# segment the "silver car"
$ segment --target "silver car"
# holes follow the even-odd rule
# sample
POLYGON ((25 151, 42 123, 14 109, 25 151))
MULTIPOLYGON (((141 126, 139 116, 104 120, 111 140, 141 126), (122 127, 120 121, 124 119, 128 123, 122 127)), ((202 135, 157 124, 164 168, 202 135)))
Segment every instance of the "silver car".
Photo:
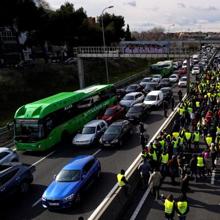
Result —
POLYGON ((82 130, 82 132, 81 133, 76 135, 73 139, 72 144, 78 146, 88 146, 99 143, 98 142, 98 141, 107 128, 108 126, 108 124, 103 120, 93 120, 86 124, 82 130))
POLYGON ((18 162, 19 160, 19 158, 16 152, 8 148, 3 147, 1 148, 0 149, 0 165, 4 163, 14 162, 18 162))
POLYGON ((137 103, 143 102, 143 101, 145 97, 143 93, 139 92, 134 92, 126 94, 120 102, 120 105, 128 108, 137 103))

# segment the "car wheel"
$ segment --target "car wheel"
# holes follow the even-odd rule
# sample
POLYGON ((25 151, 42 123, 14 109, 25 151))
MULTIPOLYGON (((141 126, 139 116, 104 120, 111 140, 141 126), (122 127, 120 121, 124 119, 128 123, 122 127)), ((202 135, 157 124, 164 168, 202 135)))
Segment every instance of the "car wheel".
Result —
POLYGON ((26 181, 25 181, 21 183, 20 188, 20 192, 23 194, 28 192, 30 187, 30 184, 26 181))

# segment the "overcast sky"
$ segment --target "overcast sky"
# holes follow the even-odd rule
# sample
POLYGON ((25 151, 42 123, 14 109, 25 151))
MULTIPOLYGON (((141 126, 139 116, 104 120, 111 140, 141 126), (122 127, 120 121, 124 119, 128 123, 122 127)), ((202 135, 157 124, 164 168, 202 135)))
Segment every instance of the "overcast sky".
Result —
MULTIPOLYGON (((125 22, 130 25, 130 29, 133 31, 144 31, 159 26, 164 27, 166 31, 220 31, 220 0, 150 0, 67 0, 74 4, 75 9, 83 7, 86 12, 88 16, 92 16, 95 17, 99 16, 104 8, 114 4, 114 8, 108 10, 109 13, 113 13, 117 15, 121 15, 125 17, 125 22)), ((50 4, 51 8, 56 9, 60 7, 60 5, 66 2, 66 0, 45 0, 50 4)))

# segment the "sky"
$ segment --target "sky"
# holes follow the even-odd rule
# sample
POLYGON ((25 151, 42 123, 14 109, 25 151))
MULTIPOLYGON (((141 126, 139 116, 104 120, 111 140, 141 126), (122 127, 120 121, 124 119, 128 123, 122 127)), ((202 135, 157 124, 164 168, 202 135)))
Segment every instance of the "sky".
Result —
MULTIPOLYGON (((130 31, 146 31, 155 27, 163 27, 166 32, 195 31, 215 31, 220 32, 220 0, 151 0, 67 0, 69 2, 74 4, 74 8, 77 9, 83 7, 89 17, 96 17, 101 14, 103 9, 111 5, 115 6, 111 9, 105 10, 109 13, 123 16, 125 19, 125 23, 130 25, 130 31)), ((45 0, 48 2, 52 9, 57 9, 63 4, 67 1, 66 0, 45 0)))

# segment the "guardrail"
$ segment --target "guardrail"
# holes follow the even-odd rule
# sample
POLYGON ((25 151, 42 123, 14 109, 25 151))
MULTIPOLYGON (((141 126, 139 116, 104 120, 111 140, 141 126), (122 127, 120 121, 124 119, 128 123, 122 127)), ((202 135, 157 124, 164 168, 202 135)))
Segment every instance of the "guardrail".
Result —
POLYGON ((0 147, 10 147, 14 145, 14 123, 8 123, 6 126, 2 127, 0 127, 0 147))

